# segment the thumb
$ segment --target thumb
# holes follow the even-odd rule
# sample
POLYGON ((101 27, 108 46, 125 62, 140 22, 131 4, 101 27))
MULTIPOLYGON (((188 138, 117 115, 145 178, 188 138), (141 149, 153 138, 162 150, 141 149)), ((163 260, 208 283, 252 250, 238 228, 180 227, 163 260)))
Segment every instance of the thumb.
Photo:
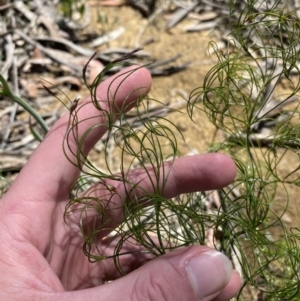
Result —
POLYGON ((232 267, 231 263, 227 257, 221 253, 205 247, 196 247, 179 250, 171 253, 164 256, 160 257, 139 269, 135 271, 136 275, 130 274, 135 280, 129 280, 128 287, 131 285, 131 289, 136 298, 129 300, 150 300, 169 301, 196 300, 207 301, 212 300, 219 295, 230 281, 232 272, 232 267))
MULTIPOLYGON (((221 253, 204 246, 195 246, 174 251, 153 260, 127 275, 106 285, 91 289, 85 290, 86 299, 79 300, 104 300, 111 301, 117 300, 130 301, 178 301, 187 300, 192 301, 227 300, 234 296, 238 291, 240 287, 240 280, 236 273, 233 272, 231 263, 227 257, 221 253), (97 299, 93 299, 92 296, 97 296, 97 299)), ((73 301, 78 299, 72 297, 73 301)), ((80 294, 84 293, 81 290, 80 294)))
MULTIPOLYGON (((110 294, 106 292, 104 300, 144 301, 180 301, 184 300, 195 301, 205 301, 214 300, 217 296, 217 300, 227 300, 232 297, 239 290, 239 285, 231 284, 229 284, 232 277, 233 272, 231 263, 227 257, 221 253, 204 246, 193 246, 195 247, 182 248, 155 259, 149 262, 133 272, 124 277, 119 279, 101 288, 110 289, 110 294)), ((240 281, 235 281, 236 284, 240 281)))

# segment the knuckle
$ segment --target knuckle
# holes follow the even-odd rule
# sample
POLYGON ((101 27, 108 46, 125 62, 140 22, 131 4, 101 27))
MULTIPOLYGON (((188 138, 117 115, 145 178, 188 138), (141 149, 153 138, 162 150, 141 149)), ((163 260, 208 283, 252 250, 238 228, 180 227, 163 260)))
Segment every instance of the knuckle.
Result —
POLYGON ((134 289, 134 295, 132 300, 137 301, 143 300, 152 301, 173 301, 177 299, 174 294, 175 290, 172 287, 170 282, 166 280, 163 276, 153 272, 149 271, 150 272, 144 273, 142 277, 138 277, 137 282, 134 289))

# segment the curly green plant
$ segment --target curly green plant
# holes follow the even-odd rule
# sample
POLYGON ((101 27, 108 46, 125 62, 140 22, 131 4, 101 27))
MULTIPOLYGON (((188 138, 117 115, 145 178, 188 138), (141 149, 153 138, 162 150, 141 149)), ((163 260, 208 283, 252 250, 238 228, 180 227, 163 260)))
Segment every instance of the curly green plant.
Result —
POLYGON ((299 291, 299 279, 300 255, 299 251, 300 235, 298 228, 287 229, 281 217, 289 210, 289 203, 296 200, 289 200, 289 190, 300 185, 299 130, 299 112, 298 93, 300 88, 299 71, 300 54, 298 48, 300 32, 300 22, 295 10, 291 9, 289 1, 276 1, 266 2, 254 0, 246 1, 243 11, 236 11, 237 1, 231 1, 231 14, 229 20, 231 31, 227 48, 219 50, 215 43, 210 43, 219 61, 207 74, 202 85, 191 93, 188 103, 188 113, 192 119, 195 110, 203 109, 218 131, 222 133, 224 140, 212 142, 211 151, 226 151, 235 160, 238 170, 238 176, 234 184, 223 191, 222 198, 223 210, 215 224, 222 229, 221 249, 230 256, 229 250, 239 250, 237 256, 245 282, 245 286, 250 285, 258 289, 266 300, 290 300, 295 298, 299 291), (293 155, 296 159, 287 171, 283 169, 284 161, 293 155), (285 196, 280 206, 273 203, 278 192, 285 196), (279 89, 283 81, 288 83, 289 89, 279 89))
MULTIPOLYGON (((124 59, 129 58, 131 53, 111 63, 102 71, 89 88, 91 101, 100 114, 105 117, 105 124, 99 124, 89 129, 79 137, 77 132, 78 122, 78 114, 85 104, 78 104, 77 110, 71 111, 69 127, 65 138, 64 147, 65 153, 71 163, 79 167, 86 177, 86 181, 100 181, 108 192, 110 200, 116 192, 114 188, 104 184, 108 180, 119 181, 124 187, 126 194, 123 207, 118 209, 122 211, 125 220, 117 229, 111 228, 101 222, 101 216, 109 215, 109 208, 104 208, 102 199, 88 197, 80 197, 79 194, 72 198, 69 205, 66 209, 66 215, 73 210, 81 210, 82 221, 92 209, 99 213, 99 215, 93 226, 89 228, 82 224, 82 232, 85 239, 84 251, 92 262, 107 258, 101 253, 92 253, 97 232, 105 230, 109 232, 116 231, 121 238, 115 249, 115 254, 109 257, 115 258, 117 265, 122 246, 125 242, 134 238, 137 244, 144 246, 147 251, 157 256, 162 254, 180 245, 188 245, 184 240, 177 235, 174 225, 170 222, 169 217, 175 217, 180 213, 183 226, 187 228, 192 225, 185 225, 189 217, 184 216, 185 204, 176 203, 163 197, 164 187, 173 162, 178 153, 177 138, 183 138, 177 127, 166 118, 152 115, 149 105, 158 102, 148 97, 138 100, 138 106, 129 113, 125 113, 125 107, 120 108, 118 114, 118 121, 116 121, 110 111, 103 109, 97 98, 96 89, 106 72, 124 59), (100 126, 108 126, 108 136, 104 139, 103 164, 101 171, 82 151, 82 144, 91 131, 100 126), (146 191, 138 193, 136 191, 144 189, 132 180, 132 169, 137 166, 145 172, 152 188, 153 194, 146 191), (120 159, 120 172, 116 174, 109 159, 110 149, 108 149, 112 140, 120 159), (76 139, 77 145, 75 152, 69 144, 69 135, 76 139), (140 195, 150 200, 147 207, 140 205, 140 195), (157 240, 150 237, 156 235, 157 240), (164 164, 167 159, 169 164, 164 164), (172 240, 172 244, 167 242, 172 240)), ((115 95, 111 95, 109 88, 107 98, 112 100, 110 105, 113 106, 115 95)), ((127 72, 126 76, 130 76, 136 69, 127 72)), ((118 266, 121 273, 122 267, 118 266)), ((89 118, 97 118, 96 115, 89 118)))

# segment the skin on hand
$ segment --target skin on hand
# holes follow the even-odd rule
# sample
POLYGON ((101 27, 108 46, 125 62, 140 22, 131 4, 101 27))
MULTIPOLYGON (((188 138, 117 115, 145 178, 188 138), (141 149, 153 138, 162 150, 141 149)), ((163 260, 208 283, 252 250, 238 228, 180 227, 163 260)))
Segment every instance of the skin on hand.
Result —
MULTIPOLYGON (((204 246, 197 246, 181 249, 153 260, 137 269, 136 268, 148 255, 132 254, 121 259, 121 264, 126 267, 127 276, 120 278, 112 260, 105 260, 98 263, 90 263, 82 251, 83 240, 75 214, 67 225, 63 219, 65 207, 68 202, 69 187, 74 183, 79 175, 79 170, 68 161, 63 152, 62 147, 70 115, 65 114, 53 127, 31 157, 11 187, 0 202, 0 300, 73 300, 101 300, 187 300, 227 300, 236 294, 240 287, 240 279, 236 272, 231 270, 225 259, 204 246), (203 274, 210 276, 209 270, 216 272, 220 280, 217 288, 210 287, 210 297, 204 298, 206 288, 197 291, 201 285, 201 277, 195 276, 204 266, 206 270, 203 274), (198 269, 190 268, 190 262, 194 268, 201 261, 212 264, 210 269, 201 264, 198 269), (100 285, 108 280, 116 280, 108 284, 100 285)), ((221 188, 233 181, 236 171, 234 163, 229 157, 219 154, 207 154, 198 156, 179 158, 174 163, 164 191, 166 197, 170 198, 182 193, 221 188)), ((106 107, 116 118, 121 107, 130 110, 136 103, 137 98, 148 93, 151 86, 151 76, 145 68, 131 67, 101 83, 97 90, 97 96, 102 107, 106 107)), ((95 124, 102 122, 102 126, 91 132, 83 145, 83 149, 86 154, 106 131, 105 119, 88 99, 78 105, 81 109, 76 108, 79 120, 84 120, 91 116, 100 116, 79 123, 78 128, 79 136, 95 124)), ((113 251, 112 242, 107 242, 103 239, 107 233, 99 233, 99 247, 104 254, 111 255, 113 251)), ((141 171, 137 170, 132 173, 132 178, 140 181, 145 189, 152 189, 141 171)), ((123 185, 117 186, 118 196, 114 201, 117 206, 122 204, 122 197, 125 193, 123 185)), ((120 222, 120 215, 110 216, 116 225, 120 222)), ((70 147, 76 149, 76 143, 70 140, 70 147)))

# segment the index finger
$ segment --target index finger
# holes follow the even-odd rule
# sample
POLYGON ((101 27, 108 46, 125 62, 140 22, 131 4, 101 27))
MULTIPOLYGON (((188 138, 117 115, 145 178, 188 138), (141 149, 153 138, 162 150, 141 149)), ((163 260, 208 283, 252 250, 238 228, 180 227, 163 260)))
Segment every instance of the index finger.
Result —
MULTIPOLYGON (((70 163, 63 152, 63 143, 70 116, 67 112, 51 129, 43 141, 31 157, 14 183, 14 191, 18 191, 27 196, 32 194, 32 190, 36 187, 42 187, 41 191, 48 196, 57 197, 56 193, 62 198, 62 193, 67 197, 69 187, 76 180, 79 175, 79 169, 70 163)), ((147 95, 151 87, 151 76, 147 69, 135 66, 133 66, 123 70, 114 76, 101 83, 97 89, 97 97, 102 107, 109 111, 117 118, 118 112, 121 107, 128 111, 136 104, 136 100, 143 96, 147 95)), ((92 103, 89 96, 83 103, 77 113, 78 121, 77 131, 79 136, 84 134, 88 129, 98 124, 102 125, 89 133, 81 147, 86 155, 93 146, 107 130, 107 126, 105 117, 92 103)), ((72 135, 69 135, 69 139, 68 143, 74 147, 78 147, 72 135)))

